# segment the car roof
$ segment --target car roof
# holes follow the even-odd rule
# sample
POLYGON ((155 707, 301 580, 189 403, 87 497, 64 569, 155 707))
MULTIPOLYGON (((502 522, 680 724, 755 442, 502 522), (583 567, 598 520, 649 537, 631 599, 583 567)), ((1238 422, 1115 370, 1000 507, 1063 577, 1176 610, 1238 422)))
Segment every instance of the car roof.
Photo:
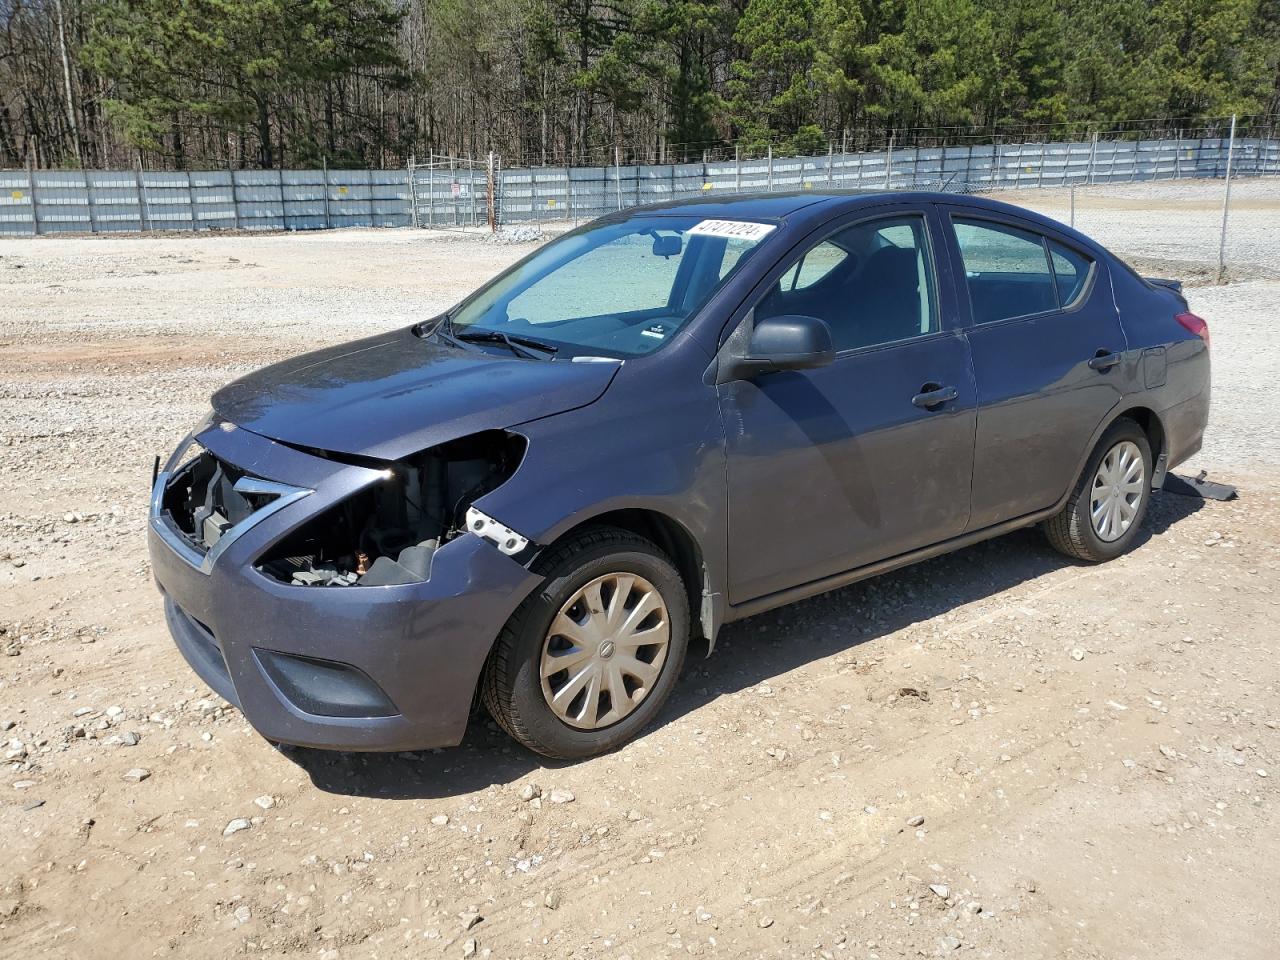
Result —
POLYGON ((853 208, 857 206, 888 202, 944 203, 1003 211, 1025 216, 1033 213, 1024 208, 986 197, 951 192, 865 189, 853 190, 797 191, 706 196, 693 199, 673 200, 624 208, 611 216, 649 215, 676 216, 722 216, 726 217, 780 219, 815 206, 853 208))
POLYGON ((708 196, 685 200, 676 200, 627 208, 602 218, 606 220, 621 219, 636 215, 785 221, 799 213, 805 219, 883 203, 945 203, 975 211, 984 210, 994 214, 1006 214, 1081 241, 1096 249, 1096 244, 1068 226, 1024 207, 983 196, 938 191, 868 190, 811 190, 767 193, 708 196))

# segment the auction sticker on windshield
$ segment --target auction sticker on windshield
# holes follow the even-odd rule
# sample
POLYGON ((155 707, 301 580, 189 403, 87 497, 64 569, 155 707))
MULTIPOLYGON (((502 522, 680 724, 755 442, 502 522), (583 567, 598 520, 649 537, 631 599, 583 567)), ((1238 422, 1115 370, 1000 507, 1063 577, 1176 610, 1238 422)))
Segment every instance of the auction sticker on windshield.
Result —
POLYGON ((759 241, 775 229, 777 225, 742 221, 707 219, 688 229, 687 234, 751 241, 759 241))

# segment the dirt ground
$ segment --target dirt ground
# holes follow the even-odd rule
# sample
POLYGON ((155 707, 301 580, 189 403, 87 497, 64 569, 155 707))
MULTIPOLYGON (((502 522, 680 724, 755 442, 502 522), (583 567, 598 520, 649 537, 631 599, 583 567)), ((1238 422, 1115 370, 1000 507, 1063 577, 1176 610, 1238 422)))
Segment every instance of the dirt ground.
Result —
MULTIPOLYGON (((1232 215, 1231 284, 1189 288, 1190 304, 1212 324, 1216 406, 1205 451, 1189 466, 1241 487, 1231 504, 1158 495, 1135 552, 1101 568, 1072 565, 1029 530, 728 627, 710 660, 694 654, 658 726, 613 755, 575 764, 548 763, 517 748, 480 718, 457 750, 383 756, 274 750, 196 680, 167 637, 142 535, 151 462, 203 414, 212 389, 264 362, 428 316, 532 248, 402 231, 287 236, 0 240, 0 654, 0 957, 442 957, 545 958, 758 957, 1275 958, 1280 935, 1280 432, 1270 388, 1279 380, 1280 182, 1240 183, 1232 215)), ((1217 184, 1078 192, 1077 224, 1150 271, 1204 281, 1216 259, 1217 184)), ((1048 191, 1014 198, 1066 220, 1069 196, 1048 191)))

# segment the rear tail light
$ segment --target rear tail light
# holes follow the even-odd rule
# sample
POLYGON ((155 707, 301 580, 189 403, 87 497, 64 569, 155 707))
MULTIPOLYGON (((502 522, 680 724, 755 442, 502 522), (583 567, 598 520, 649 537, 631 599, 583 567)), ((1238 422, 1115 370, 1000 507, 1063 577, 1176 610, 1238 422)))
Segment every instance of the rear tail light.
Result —
POLYGON ((1208 345, 1210 341, 1210 334, 1207 322, 1202 318, 1190 312, 1184 312, 1174 316, 1178 323, 1191 333, 1199 337, 1208 345))

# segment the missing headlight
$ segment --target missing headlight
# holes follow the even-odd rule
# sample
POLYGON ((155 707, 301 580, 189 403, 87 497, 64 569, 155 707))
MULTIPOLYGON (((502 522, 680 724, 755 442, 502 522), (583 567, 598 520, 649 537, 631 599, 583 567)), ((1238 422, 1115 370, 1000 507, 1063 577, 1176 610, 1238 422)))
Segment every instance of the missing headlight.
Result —
POLYGON ((472 503, 507 480, 515 472, 527 445, 523 437, 501 431, 485 431, 438 446, 388 466, 384 479, 322 513, 276 545, 256 563, 259 570, 281 582, 305 586, 381 586, 419 582, 429 579, 432 557, 439 545, 466 531, 466 512, 472 503))

